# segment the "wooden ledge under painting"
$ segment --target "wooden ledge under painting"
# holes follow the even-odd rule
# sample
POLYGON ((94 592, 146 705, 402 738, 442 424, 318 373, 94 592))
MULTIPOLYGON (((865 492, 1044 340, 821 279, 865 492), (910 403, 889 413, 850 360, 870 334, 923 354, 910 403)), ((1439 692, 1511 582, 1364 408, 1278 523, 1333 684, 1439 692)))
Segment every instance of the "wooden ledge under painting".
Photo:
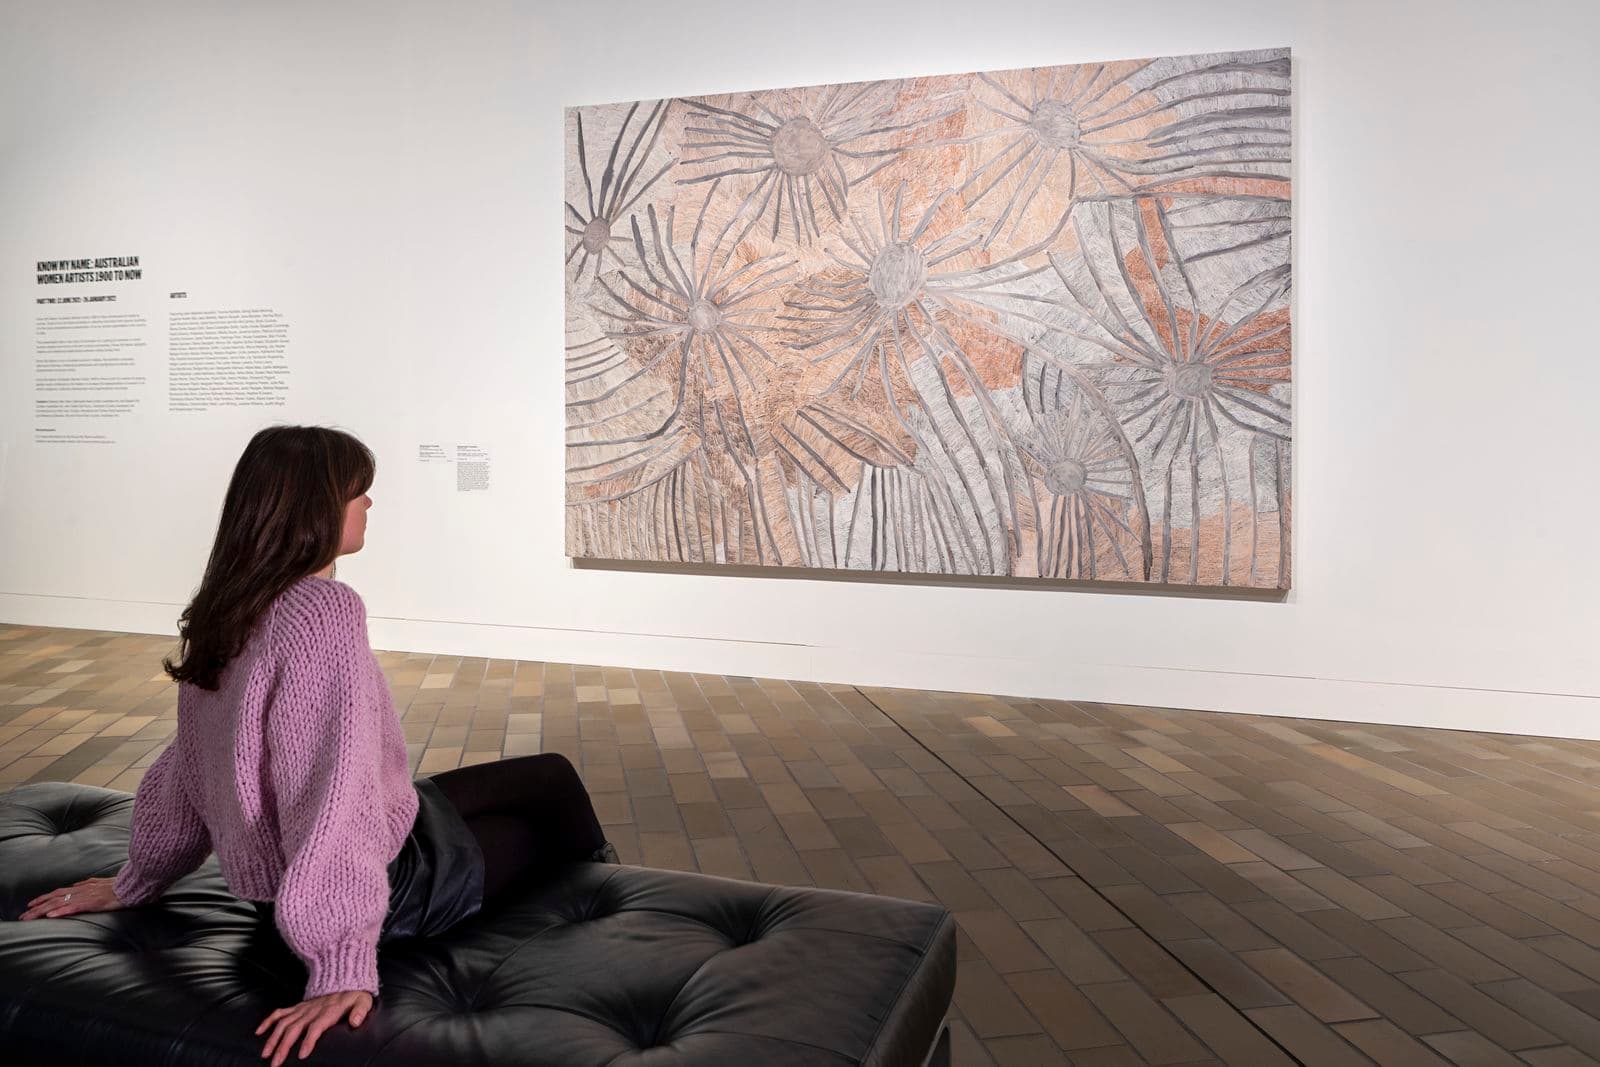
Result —
POLYGON ((1291 71, 1288 48, 922 77, 576 107, 566 109, 566 548, 573 558, 1266 589, 1289 588, 1291 496, 1291 71))

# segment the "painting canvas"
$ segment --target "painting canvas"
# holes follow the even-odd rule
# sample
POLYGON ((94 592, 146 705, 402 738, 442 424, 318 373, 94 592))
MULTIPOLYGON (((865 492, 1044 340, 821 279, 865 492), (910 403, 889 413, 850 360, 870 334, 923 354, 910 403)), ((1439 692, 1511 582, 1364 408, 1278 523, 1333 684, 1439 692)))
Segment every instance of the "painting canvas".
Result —
POLYGON ((565 116, 567 554, 592 559, 1284 589, 1291 583, 1291 86, 1289 50, 1273 49, 777 89, 568 108, 565 116))

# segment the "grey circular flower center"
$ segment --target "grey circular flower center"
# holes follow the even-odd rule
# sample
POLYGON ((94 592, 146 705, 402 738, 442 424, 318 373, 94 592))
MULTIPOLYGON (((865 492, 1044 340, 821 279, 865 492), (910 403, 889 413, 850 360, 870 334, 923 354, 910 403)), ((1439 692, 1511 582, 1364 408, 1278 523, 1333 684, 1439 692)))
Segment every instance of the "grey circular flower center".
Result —
POLYGON ((597 254, 605 247, 611 236, 609 220, 598 216, 587 224, 584 228, 581 240, 584 248, 591 255, 597 254))
POLYGON ((1047 486, 1057 496, 1067 496, 1082 490, 1087 482, 1087 470, 1084 464, 1076 459, 1064 458, 1053 463, 1045 468, 1044 479, 1047 486))
POLYGON ((1212 383, 1212 367, 1204 362, 1187 363, 1170 365, 1167 371, 1169 392, 1180 399, 1196 400, 1208 394, 1212 383))
POLYGON ((1081 136, 1081 126, 1067 103, 1057 100, 1047 99, 1038 102, 1032 110, 1029 125, 1039 141, 1049 148, 1072 148, 1079 143, 1081 136))
POLYGON ((716 305, 704 299, 698 299, 690 307, 688 313, 688 320, 691 327, 698 332, 705 332, 714 330, 722 323, 722 313, 716 305))
POLYGON ((796 176, 811 174, 818 170, 826 161, 829 149, 828 140, 811 119, 803 117, 796 117, 783 123, 772 137, 771 151, 777 166, 786 174, 796 176))
POLYGON ((924 257, 918 249, 906 242, 895 242, 884 247, 877 255, 870 271, 868 284, 881 306, 887 308, 897 308, 905 305, 919 293, 927 278, 927 269, 924 257))

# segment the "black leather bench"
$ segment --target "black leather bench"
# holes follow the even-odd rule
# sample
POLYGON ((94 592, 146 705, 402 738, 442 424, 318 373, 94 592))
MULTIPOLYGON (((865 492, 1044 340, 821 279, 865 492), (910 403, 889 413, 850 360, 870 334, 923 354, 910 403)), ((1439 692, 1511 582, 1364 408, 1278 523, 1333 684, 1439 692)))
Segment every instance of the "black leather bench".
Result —
MULTIPOLYGON (((536 880, 437 939, 415 939, 385 945, 380 951, 381 997, 360 1029, 342 1023, 322 1036, 307 1063, 663 1067, 667 1065, 949 1065, 946 1013, 953 995, 957 946, 952 916, 940 906, 835 890, 780 887, 711 876, 612 864, 568 865, 536 880)), ((33 896, 87 876, 113 875, 127 858, 132 794, 73 783, 37 783, 0 795, 0 994, 0 1059, 9 1067, 39 1064, 262 1064, 256 1026, 275 1008, 297 1003, 306 977, 303 966, 251 905, 228 892, 214 857, 146 907, 15 922, 33 896)))

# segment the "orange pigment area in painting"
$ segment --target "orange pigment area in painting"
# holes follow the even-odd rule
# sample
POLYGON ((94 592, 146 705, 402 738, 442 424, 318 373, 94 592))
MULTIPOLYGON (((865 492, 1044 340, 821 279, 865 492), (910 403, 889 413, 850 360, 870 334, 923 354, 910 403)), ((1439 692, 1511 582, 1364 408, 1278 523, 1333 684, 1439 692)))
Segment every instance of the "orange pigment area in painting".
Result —
MULTIPOLYGON (((1195 337, 1204 338, 1213 328, 1218 332, 1228 329, 1228 324, 1178 306, 1176 295, 1170 306, 1165 299, 1142 250, 1135 248, 1125 254, 1125 265, 1147 316, 1167 350, 1179 358, 1188 358, 1187 344, 1192 329, 1195 337), (1181 344, 1172 337, 1172 323, 1175 318, 1181 338, 1181 344)), ((1247 324, 1234 331, 1226 343, 1232 357, 1265 349, 1284 349, 1253 358, 1229 358, 1229 369, 1260 368, 1259 375, 1286 382, 1291 378, 1290 310, 1285 307, 1256 316, 1247 324)), ((1153 200, 1141 201, 1140 209, 1149 239, 1151 252, 1159 266, 1165 266, 1172 257, 1153 200)), ((1230 387, 1266 393, 1275 382, 1257 379, 1231 382, 1230 387)))
MULTIPOLYGON (((1033 520, 1026 521, 1016 573, 1020 575, 1112 582, 1142 582, 1142 556, 1139 539, 1117 527, 1115 549, 1102 523, 1097 523, 1093 569, 1079 561, 1076 547, 1071 548, 1071 562, 1051 558, 1051 549, 1046 546, 1042 560, 1037 544, 1033 520)), ((1272 588, 1276 585, 1279 545, 1279 515, 1273 511, 1254 516, 1247 503, 1234 502, 1231 511, 1231 543, 1228 555, 1228 585, 1250 588, 1272 588), (1251 578, 1251 530, 1253 516, 1255 524, 1256 577, 1251 578)), ((1219 513, 1201 518, 1198 585, 1222 585, 1224 517, 1219 513)), ((1187 584, 1195 538, 1187 526, 1173 526, 1168 584, 1187 584)), ((1160 584, 1163 538, 1158 516, 1152 516, 1151 540, 1153 548, 1150 584, 1160 584)), ((1050 507, 1056 498, 1036 482, 1039 495, 1040 515, 1047 541, 1052 532, 1050 507)), ((1131 506, 1120 517, 1132 531, 1140 528, 1131 506)), ((1286 560, 1284 580, 1286 587, 1290 577, 1286 560)))
MULTIPOLYGON (((898 465, 916 457, 917 443, 900 424, 886 401, 882 381, 881 353, 871 352, 831 394, 821 395, 848 359, 843 356, 821 368, 803 361, 785 366, 785 376, 773 376, 761 400, 762 420, 791 455, 782 456, 784 462, 799 463, 820 486, 842 492, 853 488, 858 481, 862 457, 877 465, 898 465), (865 371, 857 394, 857 371, 865 371)), ((896 360, 886 362, 890 384, 905 411, 909 384, 896 360)))
MULTIPOLYGON (((965 319, 953 319, 944 325, 965 355, 985 389, 990 392, 1015 387, 1020 379, 1025 348, 1021 344, 965 319)), ((946 360, 947 378, 955 396, 974 395, 974 390, 968 378, 946 360)))
POLYGON ((1289 199, 1291 195, 1291 184, 1288 180, 1267 178, 1208 177, 1184 180, 1163 186, 1163 194, 1202 194, 1236 196, 1256 196, 1289 199))
MULTIPOLYGON (((1256 517, 1256 577, 1252 583, 1250 576, 1250 545, 1252 514, 1248 506, 1234 503, 1231 516, 1231 550, 1229 554, 1228 584, 1245 587, 1272 588, 1276 585, 1279 547, 1279 516, 1277 512, 1265 512, 1256 517)), ((1222 585, 1224 521, 1222 513, 1202 518, 1199 528, 1199 550, 1198 585, 1222 585)), ((1168 574, 1168 583, 1187 584, 1194 547, 1193 530, 1175 527, 1172 531, 1172 551, 1168 574)), ((1156 524, 1152 531, 1155 555, 1152 582, 1159 581, 1163 546, 1161 528, 1156 524)), ((1290 578, 1286 559, 1284 580, 1286 588, 1290 578)))

